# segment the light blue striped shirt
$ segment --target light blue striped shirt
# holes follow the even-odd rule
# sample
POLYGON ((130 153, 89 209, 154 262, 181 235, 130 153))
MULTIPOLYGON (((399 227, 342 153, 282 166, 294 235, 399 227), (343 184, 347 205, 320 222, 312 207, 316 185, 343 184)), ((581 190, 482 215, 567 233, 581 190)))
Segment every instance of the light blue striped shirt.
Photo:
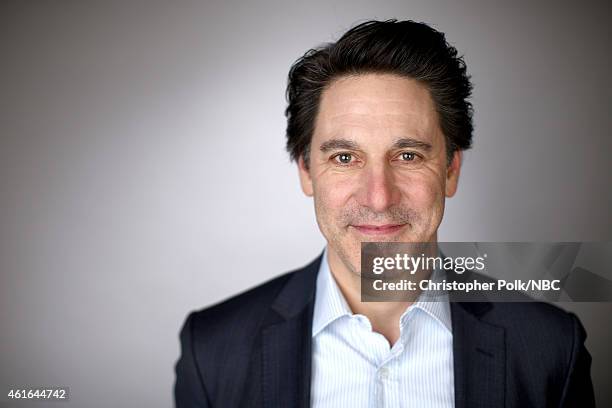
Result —
POLYGON ((400 318, 400 339, 391 347, 383 335, 373 331, 369 319, 364 315, 352 313, 330 270, 326 250, 323 257, 317 279, 312 331, 313 341, 311 394, 311 407, 345 407, 349 408, 396 407, 441 408, 454 407, 454 377, 451 318, 448 296, 444 295, 439 301, 425 301, 421 299, 409 306, 400 318))

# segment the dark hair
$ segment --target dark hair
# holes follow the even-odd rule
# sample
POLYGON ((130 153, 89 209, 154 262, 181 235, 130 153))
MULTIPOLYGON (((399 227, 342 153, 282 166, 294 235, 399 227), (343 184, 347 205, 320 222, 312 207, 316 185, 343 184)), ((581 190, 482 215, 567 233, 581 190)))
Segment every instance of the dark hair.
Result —
POLYGON ((439 118, 441 130, 445 134, 448 159, 450 160, 454 151, 468 149, 471 145, 473 128, 472 119, 472 104, 468 101, 472 88, 463 57, 457 55, 457 50, 447 43, 444 34, 423 23, 408 21, 387 20, 383 21, 369 21, 358 25, 346 32, 338 41, 308 51, 294 63, 289 72, 286 94, 288 105, 285 112, 287 119, 287 149, 294 161, 303 156, 307 167, 309 163, 310 145, 322 91, 339 77, 366 73, 389 73, 412 78, 427 86, 434 102, 439 118))

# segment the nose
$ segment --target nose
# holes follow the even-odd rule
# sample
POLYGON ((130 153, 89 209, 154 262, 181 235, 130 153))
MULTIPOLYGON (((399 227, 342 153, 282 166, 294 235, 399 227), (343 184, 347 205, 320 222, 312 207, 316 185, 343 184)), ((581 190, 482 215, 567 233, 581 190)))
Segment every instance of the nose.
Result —
POLYGON ((369 208, 373 211, 379 213, 387 210, 394 205, 399 203, 400 193, 397 187, 395 178, 392 170, 387 164, 372 165, 362 174, 362 178, 358 200, 359 204, 369 208))

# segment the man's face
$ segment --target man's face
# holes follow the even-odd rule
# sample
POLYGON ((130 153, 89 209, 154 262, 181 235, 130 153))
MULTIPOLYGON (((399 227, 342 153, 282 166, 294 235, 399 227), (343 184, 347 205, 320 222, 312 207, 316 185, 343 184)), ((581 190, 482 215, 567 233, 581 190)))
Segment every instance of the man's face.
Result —
POLYGON ((334 81, 322 94, 311 145, 309 169, 301 159, 299 165, 302 188, 307 196, 313 196, 318 224, 328 243, 328 254, 332 265, 341 263, 351 272, 359 275, 361 242, 436 242, 437 230, 443 215, 445 198, 453 195, 456 190, 462 154, 456 152, 451 163, 447 165, 445 141, 434 104, 426 87, 411 79, 389 74, 365 74, 357 76, 347 76, 334 81))

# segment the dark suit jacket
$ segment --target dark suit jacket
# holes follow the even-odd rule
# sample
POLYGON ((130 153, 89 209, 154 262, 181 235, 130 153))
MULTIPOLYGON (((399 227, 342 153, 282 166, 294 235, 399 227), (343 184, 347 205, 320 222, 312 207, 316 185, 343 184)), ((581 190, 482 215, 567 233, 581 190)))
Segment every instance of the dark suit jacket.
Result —
MULTIPOLYGON (((304 268, 285 274, 223 302, 189 315, 181 331, 182 354, 176 365, 175 401, 178 408, 197 407, 308 407, 310 402, 312 319, 317 275, 321 256, 304 268)), ((517 303, 451 302, 454 360, 455 404, 457 408, 593 407, 595 403, 590 375, 591 358, 584 346, 585 332, 576 316, 551 305, 532 302, 517 303)))

